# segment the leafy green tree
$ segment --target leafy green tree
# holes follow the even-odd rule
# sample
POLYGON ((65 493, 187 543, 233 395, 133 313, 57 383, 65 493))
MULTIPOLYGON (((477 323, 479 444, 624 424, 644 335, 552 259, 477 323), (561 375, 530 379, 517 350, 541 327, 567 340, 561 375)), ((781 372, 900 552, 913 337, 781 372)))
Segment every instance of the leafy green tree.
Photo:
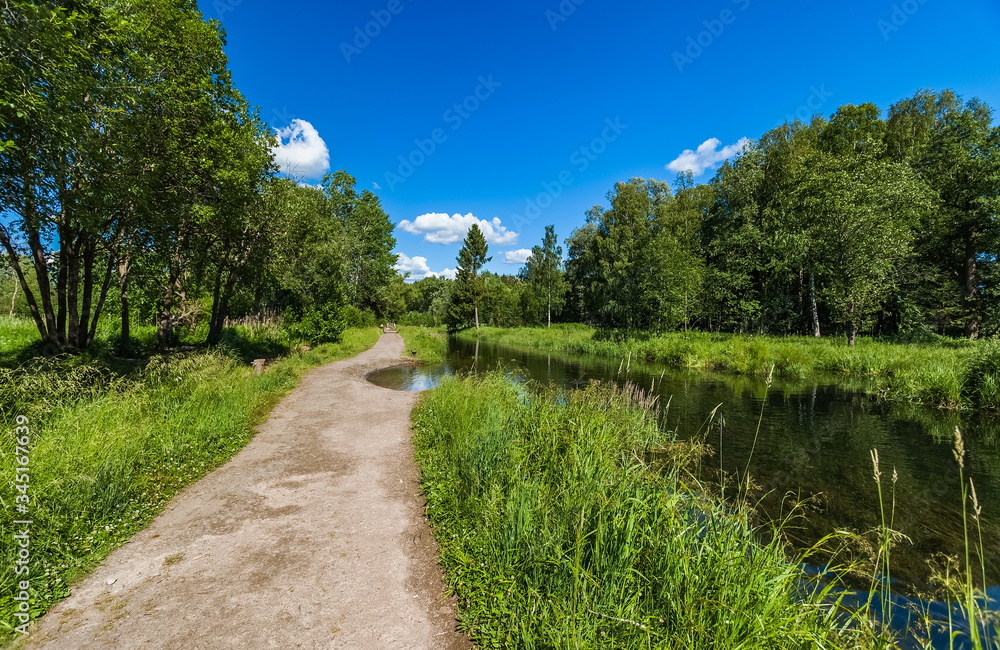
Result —
POLYGON ((334 213, 325 192, 311 187, 303 187, 288 179, 279 179, 270 186, 268 194, 269 208, 279 225, 271 269, 279 288, 277 304, 295 334, 316 342, 337 340, 345 326, 340 313, 347 303, 343 269, 346 265, 343 223, 334 213))
POLYGON ((545 230, 541 246, 534 246, 520 273, 520 277, 527 283, 528 287, 525 296, 529 305, 528 313, 538 313, 537 304, 544 308, 546 326, 551 327, 553 310, 558 314, 565 303, 567 286, 562 265, 562 250, 555 235, 554 226, 548 225, 545 230))
POLYGON ((816 251, 827 280, 823 290, 830 308, 846 329, 849 345, 854 345, 859 328, 870 324, 875 313, 885 304, 896 285, 898 269, 910 253, 915 228, 922 212, 930 208, 926 188, 907 166, 885 158, 885 126, 874 104, 841 106, 820 135, 820 149, 807 174, 792 191, 795 210, 815 224, 809 233, 817 243, 816 251))
POLYGON ((566 305, 569 317, 582 322, 597 323, 598 294, 601 285, 596 262, 594 241, 598 231, 597 224, 604 209, 599 206, 593 206, 586 214, 586 221, 584 225, 574 230, 566 241, 568 255, 565 263, 566 279, 569 286, 566 305))
POLYGON ((495 327, 514 327, 526 325, 522 308, 523 294, 525 283, 516 277, 508 275, 501 276, 493 273, 485 272, 479 277, 483 284, 482 311, 483 322, 495 327))
POLYGON ((392 251, 397 241, 392 235, 394 228, 389 217, 382 208, 378 197, 368 190, 357 193, 355 179, 345 171, 341 170, 326 176, 323 185, 335 213, 343 226, 345 241, 347 299, 352 305, 375 314, 377 318, 384 321, 397 306, 393 297, 394 278, 397 274, 393 268, 398 258, 392 251))
POLYGON ((953 91, 934 92, 923 90, 891 106, 889 114, 887 141, 891 157, 909 165, 936 194, 936 208, 922 221, 916 247, 918 257, 915 272, 934 280, 933 287, 943 283, 954 288, 953 297, 942 302, 936 291, 931 296, 918 291, 913 302, 921 305, 929 317, 939 320, 955 320, 964 325, 966 336, 978 338, 985 314, 982 303, 983 275, 990 275, 1000 237, 996 216, 1000 208, 1000 129, 991 126, 993 118, 990 107, 975 99, 964 103, 953 91))

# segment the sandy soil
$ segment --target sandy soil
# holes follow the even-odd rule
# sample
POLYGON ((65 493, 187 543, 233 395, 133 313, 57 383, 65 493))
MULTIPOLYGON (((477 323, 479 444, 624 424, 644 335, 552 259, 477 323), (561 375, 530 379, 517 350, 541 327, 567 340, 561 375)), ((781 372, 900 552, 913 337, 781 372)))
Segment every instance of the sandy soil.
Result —
POLYGON ((455 631, 454 603, 445 597, 436 546, 425 518, 411 442, 409 416, 417 394, 382 389, 363 380, 366 372, 398 362, 404 344, 398 334, 384 334, 375 347, 355 357, 315 369, 276 407, 248 446, 224 466, 182 492, 151 525, 110 556, 91 576, 74 586, 71 596, 36 623, 24 647, 37 648, 429 648, 471 648, 468 639, 455 631))

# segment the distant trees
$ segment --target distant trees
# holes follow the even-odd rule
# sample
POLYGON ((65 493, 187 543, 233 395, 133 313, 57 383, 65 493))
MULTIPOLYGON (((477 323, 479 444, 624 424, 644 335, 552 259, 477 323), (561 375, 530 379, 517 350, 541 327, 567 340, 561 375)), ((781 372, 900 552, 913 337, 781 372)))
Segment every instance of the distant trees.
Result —
POLYGON ((606 210, 596 206, 588 214, 587 223, 567 240, 571 257, 566 265, 568 278, 572 286, 571 295, 578 313, 599 325, 611 327, 663 330, 689 325, 698 313, 696 307, 704 279, 697 236, 710 193, 687 185, 675 196, 666 182, 635 178, 626 183, 618 183, 609 194, 612 209, 606 210))
POLYGON ((480 326, 479 315, 479 307, 485 293, 485 285, 478 271, 493 258, 487 256, 488 248, 485 237, 477 224, 473 224, 467 233, 457 259, 458 265, 449 314, 449 328, 458 329, 467 326, 471 316, 473 326, 478 330, 480 326))
POLYGON ((567 287, 562 266, 562 249, 559 245, 553 225, 545 227, 545 233, 541 246, 534 246, 519 275, 527 285, 524 295, 525 313, 535 315, 543 312, 546 325, 551 326, 553 310, 558 315, 564 305, 567 287))

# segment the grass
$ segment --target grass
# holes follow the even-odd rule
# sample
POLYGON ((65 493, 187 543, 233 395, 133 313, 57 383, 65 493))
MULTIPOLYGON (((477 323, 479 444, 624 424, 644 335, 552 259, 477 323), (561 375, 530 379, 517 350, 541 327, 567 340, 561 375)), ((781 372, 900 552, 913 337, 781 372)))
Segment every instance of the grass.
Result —
POLYGON ((404 340, 406 352, 417 360, 428 363, 441 362, 444 358, 447 348, 447 334, 443 328, 437 328, 417 326, 401 326, 397 329, 404 340))
MULTIPOLYGON (((582 390, 564 392, 517 385, 496 373, 449 380, 423 396, 412 417, 426 503, 449 586, 458 598, 461 625, 481 648, 880 648, 897 648, 901 633, 884 628, 879 613, 894 611, 890 551, 905 538, 894 529, 896 473, 884 474, 872 449, 873 472, 882 516, 881 524, 863 534, 833 532, 811 548, 796 551, 783 541, 794 532, 800 509, 775 522, 761 522, 749 500, 751 477, 739 477, 734 499, 721 500, 726 484, 714 490, 696 482, 690 470, 706 450, 700 443, 681 442, 658 427, 657 404, 634 387, 593 384, 582 390), (820 571, 822 582, 811 577, 820 557, 831 557, 820 571), (858 594, 858 578, 870 588, 858 594), (872 556, 855 557, 865 547, 872 556), (891 493, 882 489, 891 478, 891 493)), ((950 559, 936 579, 949 616, 945 619, 914 601, 907 647, 1000 649, 997 614, 987 608, 982 576, 983 543, 974 484, 963 495, 966 557, 950 559)), ((963 482, 964 446, 956 429, 955 455, 963 482)))
POLYGON ((790 521, 755 526, 751 509, 743 502, 724 504, 707 496, 684 469, 704 451, 658 429, 654 404, 637 390, 598 385, 565 393, 541 393, 513 385, 498 374, 449 381, 424 396, 413 414, 416 447, 429 516, 439 543, 449 586, 459 597, 461 623, 481 648, 889 648, 872 626, 858 624, 863 614, 844 612, 832 594, 833 583, 810 583, 799 566, 814 549, 792 555, 782 540, 782 529, 790 521))
MULTIPOLYGON (((67 587, 149 522, 180 489, 224 463, 252 438, 254 429, 280 397, 290 392, 306 369, 355 354, 375 344, 380 333, 377 328, 348 330, 339 344, 327 344, 275 360, 261 376, 254 375, 243 359, 263 351, 268 334, 234 329, 227 333, 227 344, 214 349, 181 352, 132 361, 92 355, 33 359, 20 366, 0 368, 0 402, 3 406, 0 433, 0 472, 10 478, 0 482, 0 538, 0 560, 4 568, 0 576, 0 634, 11 635, 16 607, 15 574, 14 519, 30 518, 30 613, 33 620, 69 593, 67 587), (28 513, 15 514, 17 492, 14 479, 16 445, 24 441, 29 462, 28 513)), ((0 322, 0 340, 17 338, 20 326, 10 335, 0 322)), ((273 350, 287 350, 285 343, 273 342, 273 350)))
MULTIPOLYGON (((551 328, 483 328, 478 335, 480 340, 507 346, 620 358, 640 359, 680 367, 765 377, 772 370, 779 377, 800 378, 820 374, 863 381, 866 392, 888 399, 909 401, 949 409, 967 408, 1000 410, 1000 343, 990 340, 977 342, 943 339, 930 343, 899 343, 861 338, 853 348, 840 339, 827 338, 750 336, 693 332, 651 336, 639 333, 602 332, 584 325, 558 325, 551 328)), ((476 332, 468 331, 458 335, 467 338, 476 337, 476 332)))

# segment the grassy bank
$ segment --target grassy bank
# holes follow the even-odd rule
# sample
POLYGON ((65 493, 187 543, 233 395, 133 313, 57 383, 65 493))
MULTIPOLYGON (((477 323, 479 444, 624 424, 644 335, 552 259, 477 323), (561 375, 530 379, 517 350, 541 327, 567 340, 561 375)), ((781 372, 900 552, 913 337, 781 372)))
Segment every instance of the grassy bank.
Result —
POLYGON ((439 362, 443 360, 447 349, 447 335, 445 329, 419 326, 400 326, 398 330, 404 341, 407 355, 411 356, 416 360, 429 363, 439 362))
POLYGON ((7 478, 0 483, 0 499, 4 505, 0 520, 0 563, 0 624, 9 636, 15 608, 15 574, 14 519, 30 519, 30 556, 31 616, 35 618, 68 593, 68 586, 149 522, 180 489, 228 460, 252 438, 254 425, 262 421, 275 402, 294 387, 305 370, 333 360, 349 357, 373 345, 380 335, 377 328, 347 330, 342 341, 279 358, 257 377, 243 359, 265 350, 281 348, 263 328, 228 331, 225 345, 215 349, 177 353, 134 361, 84 356, 32 360, 16 368, 0 368, 0 402, 3 406, 0 471, 7 478), (26 417, 30 436, 26 451, 30 462, 27 513, 16 513, 15 462, 15 417, 26 417))
POLYGON ((832 605, 821 605, 823 595, 803 586, 802 556, 790 557, 777 530, 756 528, 746 507, 713 501, 685 482, 685 465, 698 459, 699 449, 660 431, 650 405, 639 395, 600 385, 556 396, 527 394, 498 375, 450 381, 425 396, 414 413, 415 439, 430 516, 441 550, 449 584, 459 597, 461 623, 481 648, 589 647, 638 648, 847 648, 882 647, 867 626, 845 627, 832 605))
MULTIPOLYGON (((752 375, 767 375, 772 369, 777 376, 800 378, 822 373, 865 379, 868 392, 889 399, 907 400, 945 408, 972 408, 1000 410, 1000 342, 989 340, 976 342, 941 339, 932 343, 895 343, 860 338, 855 347, 849 347, 843 340, 830 338, 749 336, 690 332, 651 336, 606 334, 584 325, 558 325, 551 328, 483 328, 478 335, 482 341, 508 346, 621 358, 641 359, 679 367, 752 375)), ((468 330, 458 336, 473 339, 477 332, 468 330)))

